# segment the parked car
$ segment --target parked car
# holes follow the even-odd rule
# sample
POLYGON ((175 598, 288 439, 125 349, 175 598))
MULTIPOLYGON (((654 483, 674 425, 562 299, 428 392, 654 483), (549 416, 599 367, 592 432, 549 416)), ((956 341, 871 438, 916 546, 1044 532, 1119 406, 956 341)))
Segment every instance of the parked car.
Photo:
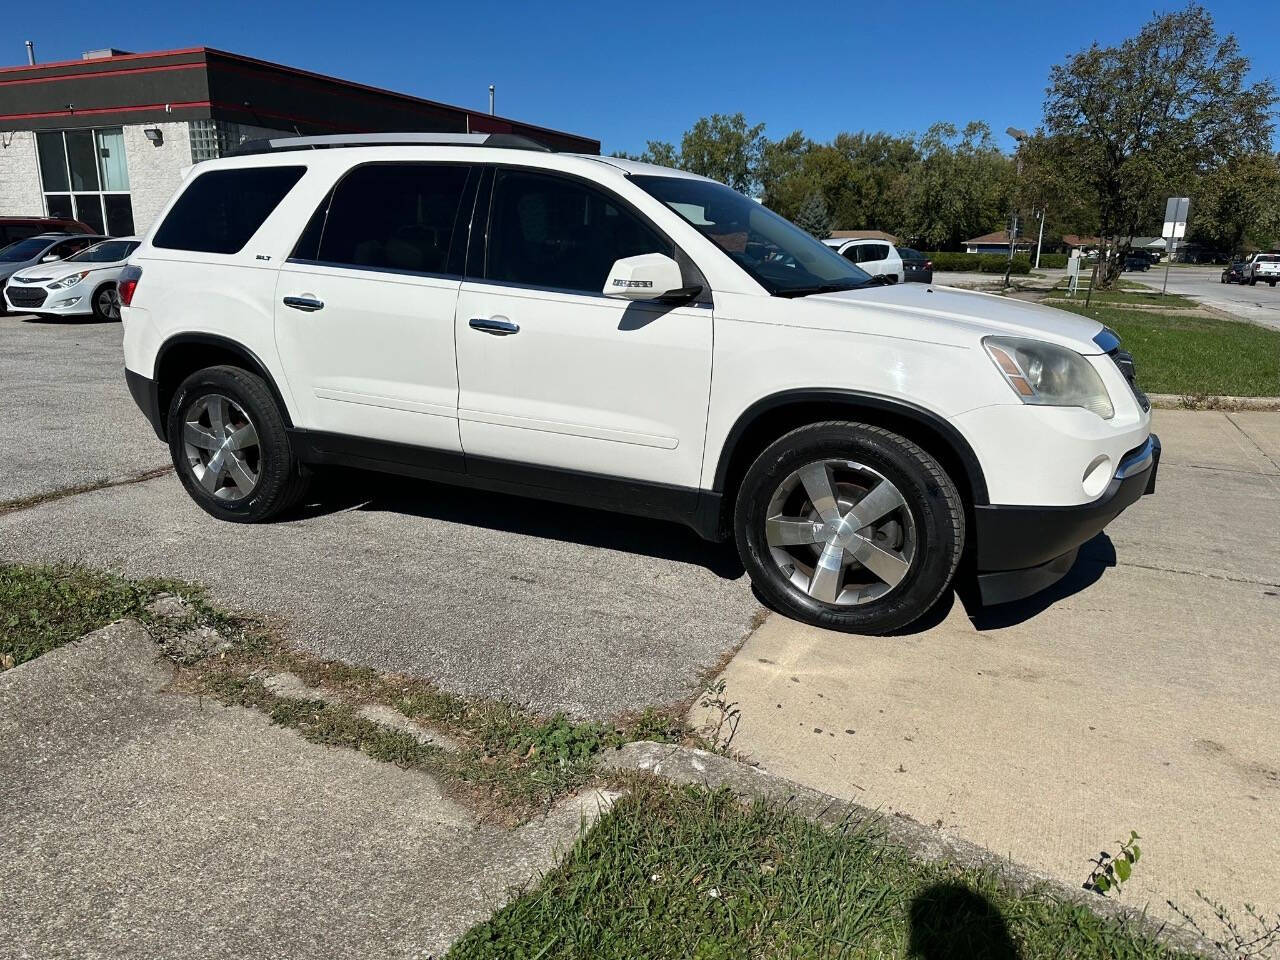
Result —
POLYGON ((1245 283, 1244 270, 1245 265, 1244 261, 1233 261, 1222 271, 1221 278, 1221 283, 1245 283))
POLYGON ((63 260, 106 238, 98 235, 70 235, 62 233, 49 233, 36 235, 10 244, 0 250, 0 307, 6 302, 2 295, 13 274, 35 265, 63 260))
POLYGON ((163 212, 120 276, 126 381, 196 503, 215 518, 262 522, 298 502, 313 468, 338 463, 480 488, 496 497, 529 496, 685 523, 709 540, 732 540, 761 596, 788 616, 840 630, 882 634, 914 622, 948 590, 965 555, 988 604, 1028 596, 1066 573, 1082 544, 1154 485, 1160 449, 1131 359, 1110 329, 1075 313, 959 290, 882 282, 762 205, 718 183, 686 172, 621 159, 545 152, 507 135, 385 135, 271 139, 198 166, 163 212))
POLYGON ((77 220, 47 217, 0 217, 0 248, 17 241, 33 236, 46 233, 81 234, 95 234, 94 229, 77 220))
POLYGON ((903 263, 905 282, 914 282, 933 283, 933 262, 924 254, 911 248, 896 247, 903 263))
POLYGON ((1256 285, 1259 281, 1265 282, 1274 288, 1280 277, 1280 254, 1264 253, 1255 253, 1246 260, 1243 270, 1245 281, 1250 285, 1256 285))
POLYGON ((128 258, 139 245, 141 238, 130 237, 103 240, 62 261, 40 264, 13 275, 4 289, 4 298, 10 310, 45 316, 93 316, 101 320, 120 320, 120 306, 117 279, 128 258))
POLYGON ((1123 266, 1123 270, 1133 272, 1133 271, 1144 272, 1149 270, 1151 266, 1151 261, 1145 254, 1139 253, 1129 253, 1125 258, 1123 266))
POLYGON ((874 276, 884 276, 892 282, 904 282, 906 277, 902 258, 895 246, 887 241, 871 239, 843 239, 834 238, 823 241, 851 262, 856 264, 864 271, 874 276))

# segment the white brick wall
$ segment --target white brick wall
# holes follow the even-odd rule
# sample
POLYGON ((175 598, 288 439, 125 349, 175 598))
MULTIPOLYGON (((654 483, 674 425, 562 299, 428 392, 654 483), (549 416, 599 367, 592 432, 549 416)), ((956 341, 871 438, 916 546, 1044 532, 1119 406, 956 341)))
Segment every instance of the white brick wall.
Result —
POLYGON ((124 126, 123 130, 135 228, 139 235, 145 234, 182 181, 182 170, 192 164, 188 124, 184 121, 164 123, 124 126), (145 137, 144 129, 158 127, 162 134, 162 142, 156 146, 145 137))
MULTIPOLYGON (((187 121, 127 125, 122 128, 131 194, 135 231, 140 235, 146 232, 182 182, 182 170, 192 165, 189 130, 187 121), (144 129, 158 127, 162 134, 162 142, 157 146, 147 139, 144 129)), ((45 212, 37 162, 35 133, 28 131, 0 131, 0 216, 42 216, 45 212)), ((250 138, 287 136, 292 134, 271 129, 246 126, 240 129, 250 138)))
POLYGON ((26 131, 0 131, 0 216, 42 216, 45 211, 39 178, 34 132, 26 131))

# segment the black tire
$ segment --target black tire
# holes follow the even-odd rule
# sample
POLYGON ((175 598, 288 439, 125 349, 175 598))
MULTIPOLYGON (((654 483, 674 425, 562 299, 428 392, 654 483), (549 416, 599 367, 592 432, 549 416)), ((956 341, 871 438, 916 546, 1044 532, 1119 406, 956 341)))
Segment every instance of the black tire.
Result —
POLYGON ((797 428, 768 446, 749 468, 737 493, 734 516, 735 538, 742 561, 761 597, 773 608, 798 620, 836 631, 877 635, 904 628, 930 610, 950 586, 962 554, 965 536, 965 508, 957 488, 940 464, 917 444, 884 428, 847 421, 828 421, 797 428), (806 465, 824 459, 849 460, 868 467, 896 486, 914 523, 915 553, 902 579, 882 596, 857 605, 839 605, 814 599, 790 582, 771 552, 766 531, 770 501, 789 477, 806 465))
POLYGON ((185 379, 174 394, 167 413, 167 433, 172 459, 179 478, 194 501, 213 517, 231 522, 252 523, 265 521, 292 507, 304 494, 309 481, 309 472, 299 464, 292 449, 284 418, 268 386, 261 377, 235 366, 214 366, 197 371, 185 379), (215 395, 227 398, 242 409, 257 433, 256 481, 247 495, 227 499, 209 492, 198 480, 184 440, 184 427, 188 414, 202 399, 215 395))
POLYGON ((107 291, 114 291, 116 287, 115 282, 107 282, 100 285, 92 294, 91 307, 94 318, 99 321, 120 321, 118 295, 115 308, 116 316, 112 317, 105 311, 100 303, 103 294, 107 291))

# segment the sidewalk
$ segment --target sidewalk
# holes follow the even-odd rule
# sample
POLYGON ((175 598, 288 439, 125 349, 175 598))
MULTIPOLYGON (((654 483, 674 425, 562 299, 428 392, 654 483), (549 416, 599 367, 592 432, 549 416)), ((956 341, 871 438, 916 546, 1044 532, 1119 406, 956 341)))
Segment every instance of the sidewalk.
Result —
POLYGON ((0 958, 86 958, 425 957, 440 955, 454 939, 505 901, 509 891, 546 871, 577 837, 581 818, 599 810, 595 795, 568 798, 545 816, 513 831, 477 823, 470 811, 447 798, 432 779, 347 749, 318 747, 255 712, 165 691, 172 675, 143 628, 126 620, 0 675, 0 885, 0 958))
POLYGON ((1280 416, 1271 413, 1227 414, 1160 410, 1155 423, 1166 449, 1156 495, 1138 502, 1085 550, 1071 577, 1042 597, 969 616, 958 603, 926 632, 891 638, 859 638, 805 627, 774 615, 757 631, 723 673, 726 699, 738 702, 742 721, 732 745, 769 771, 861 804, 907 815, 1078 886, 1086 877, 1090 857, 1136 829, 1144 852, 1123 901, 1168 917, 1167 897, 1194 908, 1197 888, 1237 910, 1246 901, 1272 913, 1280 907, 1280 706, 1275 694, 1280 678, 1280 545, 1272 534, 1280 527, 1280 416))

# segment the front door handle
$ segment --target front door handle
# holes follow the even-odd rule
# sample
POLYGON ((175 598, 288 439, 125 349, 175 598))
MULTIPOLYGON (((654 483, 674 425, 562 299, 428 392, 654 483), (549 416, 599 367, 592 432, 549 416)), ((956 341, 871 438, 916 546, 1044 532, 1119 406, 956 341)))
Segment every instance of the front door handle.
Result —
POLYGON ((306 312, 314 312, 324 308, 324 303, 321 301, 312 297, 305 297, 285 296, 283 300, 284 305, 306 312))
POLYGON ((519 332, 520 328, 518 324, 503 318, 470 318, 469 323, 470 328, 498 336, 505 336, 514 334, 519 332))

